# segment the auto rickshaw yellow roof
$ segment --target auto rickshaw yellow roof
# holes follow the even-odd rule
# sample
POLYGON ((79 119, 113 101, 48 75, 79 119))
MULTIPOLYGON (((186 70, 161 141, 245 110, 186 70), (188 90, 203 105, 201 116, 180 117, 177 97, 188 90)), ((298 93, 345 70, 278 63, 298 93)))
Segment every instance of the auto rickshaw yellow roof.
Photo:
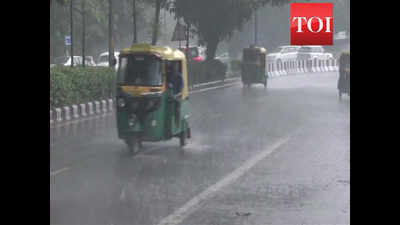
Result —
POLYGON ((244 48, 247 50, 258 50, 262 53, 266 53, 267 52, 265 48, 261 47, 251 46, 248 48, 244 48))
POLYGON ((348 49, 347 51, 343 51, 342 54, 346 55, 350 55, 350 51, 348 49))
POLYGON ((121 51, 121 54, 145 53, 153 53, 157 55, 158 55, 164 59, 169 60, 186 60, 184 53, 177 49, 166 46, 158 46, 147 44, 136 44, 129 47, 131 48, 126 48, 121 51))

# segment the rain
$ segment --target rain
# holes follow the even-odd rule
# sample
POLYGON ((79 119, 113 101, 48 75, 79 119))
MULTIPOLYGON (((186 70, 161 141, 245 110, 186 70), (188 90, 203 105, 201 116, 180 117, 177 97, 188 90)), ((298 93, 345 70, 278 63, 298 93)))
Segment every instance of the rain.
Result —
POLYGON ((50 224, 61 225, 246 225, 350 224, 350 0, 322 1, 252 0, 51 0, 50 8, 50 224), (316 32, 318 24, 310 22, 308 42, 298 33, 292 15, 302 15, 302 3, 310 8, 325 7, 323 11, 314 10, 315 18, 327 12, 332 16, 331 32, 316 32))

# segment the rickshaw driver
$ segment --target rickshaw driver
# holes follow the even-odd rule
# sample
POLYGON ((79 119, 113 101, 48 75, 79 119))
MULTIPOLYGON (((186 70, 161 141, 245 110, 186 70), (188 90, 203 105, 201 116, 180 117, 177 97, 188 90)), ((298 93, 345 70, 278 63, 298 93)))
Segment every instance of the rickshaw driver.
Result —
POLYGON ((176 62, 170 62, 167 67, 167 79, 168 87, 172 88, 173 92, 175 98, 179 96, 182 92, 183 88, 183 80, 182 75, 179 71, 179 64, 176 62))
POLYGON ((167 65, 167 79, 168 87, 172 89, 173 99, 174 99, 175 117, 175 125, 178 126, 179 121, 180 120, 176 119, 180 117, 180 109, 181 103, 179 99, 181 96, 183 88, 184 83, 183 82, 183 78, 181 73, 180 72, 180 67, 178 62, 169 62, 167 65))

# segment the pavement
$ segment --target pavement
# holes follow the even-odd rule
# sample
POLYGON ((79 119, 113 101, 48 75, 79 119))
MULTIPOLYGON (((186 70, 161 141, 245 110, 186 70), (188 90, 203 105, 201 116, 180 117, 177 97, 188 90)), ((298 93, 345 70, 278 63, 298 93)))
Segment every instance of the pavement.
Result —
POLYGON ((145 151, 131 158, 124 143, 117 138, 115 118, 112 114, 81 122, 50 128, 50 161, 50 223, 56 225, 88 224, 99 225, 138 225, 163 224, 212 225, 275 224, 279 225, 298 224, 350 224, 350 101, 347 95, 339 102, 336 88, 338 73, 315 73, 280 77, 269 80, 267 90, 261 85, 255 85, 249 90, 243 89, 241 83, 227 87, 196 92, 190 95, 192 117, 190 121, 192 136, 183 154, 179 150, 179 139, 173 139, 166 142, 144 143, 145 151))

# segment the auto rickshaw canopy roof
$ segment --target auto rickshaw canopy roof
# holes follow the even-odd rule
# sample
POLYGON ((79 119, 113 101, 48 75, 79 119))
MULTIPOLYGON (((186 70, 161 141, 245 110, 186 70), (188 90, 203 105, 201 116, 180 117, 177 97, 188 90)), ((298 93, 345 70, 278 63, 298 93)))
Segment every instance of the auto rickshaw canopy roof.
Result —
POLYGON ((342 55, 350 55, 350 51, 344 51, 343 50, 342 55))
POLYGON ((121 51, 121 54, 125 54, 146 53, 151 53, 160 57, 163 59, 168 60, 179 60, 186 61, 186 59, 185 54, 181 51, 177 49, 166 46, 156 46, 148 44, 136 44, 129 47, 131 48, 126 48, 121 51))
POLYGON ((251 46, 248 48, 244 48, 243 51, 253 51, 265 54, 267 53, 267 50, 266 49, 262 47, 251 46))
POLYGON ((179 61, 183 62, 182 63, 182 74, 184 82, 184 84, 182 92, 182 98, 185 99, 187 98, 189 94, 188 85, 188 74, 187 69, 186 58, 185 54, 181 51, 177 49, 166 46, 158 46, 147 44, 135 44, 128 48, 123 49, 120 53, 120 55, 139 54, 152 54, 157 56, 164 60, 179 61))
POLYGON ((350 58, 350 51, 343 51, 341 55, 340 54, 340 59, 341 61, 345 60, 349 60, 350 58))

